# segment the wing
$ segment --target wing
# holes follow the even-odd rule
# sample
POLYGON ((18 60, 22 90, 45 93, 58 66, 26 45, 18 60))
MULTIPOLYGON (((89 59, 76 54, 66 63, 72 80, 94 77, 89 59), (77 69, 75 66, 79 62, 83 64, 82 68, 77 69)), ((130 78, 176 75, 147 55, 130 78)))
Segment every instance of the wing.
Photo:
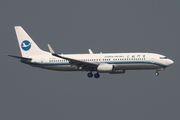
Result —
POLYGON ((49 51, 50 51, 52 55, 63 59, 68 60, 71 65, 74 65, 78 67, 83 67, 81 68, 90 70, 96 68, 97 68, 98 64, 99 63, 93 63, 79 60, 73 58, 65 57, 66 56, 56 54, 49 44, 48 45, 49 51))

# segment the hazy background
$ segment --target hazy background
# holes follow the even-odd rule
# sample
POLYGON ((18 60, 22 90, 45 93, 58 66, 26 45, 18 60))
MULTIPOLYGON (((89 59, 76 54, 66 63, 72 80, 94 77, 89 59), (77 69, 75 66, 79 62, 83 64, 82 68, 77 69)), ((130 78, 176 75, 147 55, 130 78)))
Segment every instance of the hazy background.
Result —
POLYGON ((35 1, 23 0, 25 1, 17 0, 13 1, 7 0, 1 0, 0 5, 0 56, 1 60, 0 65, 0 120, 60 120, 120 120, 176 120, 180 119, 180 85, 179 70, 180 60, 179 56, 180 46, 180 13, 180 0, 87 0, 78 0, 74 1, 70 0, 57 0, 51 1, 41 0, 35 1), (87 49, 91 48, 95 52, 153 52, 165 55, 174 60, 175 64, 164 71, 160 72, 160 76, 156 77, 154 71, 128 71, 122 75, 117 75, 101 74, 101 79, 89 79, 86 72, 60 72, 45 70, 38 68, 34 68, 19 62, 19 60, 4 56, 7 54, 21 55, 18 45, 14 29, 15 24, 22 26, 41 48, 48 51, 47 45, 48 43, 59 53, 88 53, 87 49))

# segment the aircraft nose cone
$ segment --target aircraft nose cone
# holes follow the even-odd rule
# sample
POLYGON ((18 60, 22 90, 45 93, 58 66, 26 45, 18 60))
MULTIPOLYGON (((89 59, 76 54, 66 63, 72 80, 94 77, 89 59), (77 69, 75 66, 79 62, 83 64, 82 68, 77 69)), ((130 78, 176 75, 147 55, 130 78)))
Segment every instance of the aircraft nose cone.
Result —
POLYGON ((174 62, 174 61, 169 59, 167 62, 168 67, 169 66, 175 63, 174 62))

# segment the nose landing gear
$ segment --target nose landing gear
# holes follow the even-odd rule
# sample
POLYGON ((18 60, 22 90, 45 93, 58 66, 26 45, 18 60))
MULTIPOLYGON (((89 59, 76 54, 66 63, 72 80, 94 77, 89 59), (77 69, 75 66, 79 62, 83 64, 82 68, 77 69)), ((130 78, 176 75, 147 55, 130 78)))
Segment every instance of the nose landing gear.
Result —
POLYGON ((157 70, 155 74, 157 76, 159 76, 159 72, 157 70))

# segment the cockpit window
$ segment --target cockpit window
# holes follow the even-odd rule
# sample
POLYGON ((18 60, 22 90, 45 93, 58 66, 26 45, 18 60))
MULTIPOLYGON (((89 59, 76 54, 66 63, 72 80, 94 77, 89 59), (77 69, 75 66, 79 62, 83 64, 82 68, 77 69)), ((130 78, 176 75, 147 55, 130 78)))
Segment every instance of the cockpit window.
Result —
POLYGON ((168 59, 166 56, 164 57, 160 57, 160 59, 168 59))

